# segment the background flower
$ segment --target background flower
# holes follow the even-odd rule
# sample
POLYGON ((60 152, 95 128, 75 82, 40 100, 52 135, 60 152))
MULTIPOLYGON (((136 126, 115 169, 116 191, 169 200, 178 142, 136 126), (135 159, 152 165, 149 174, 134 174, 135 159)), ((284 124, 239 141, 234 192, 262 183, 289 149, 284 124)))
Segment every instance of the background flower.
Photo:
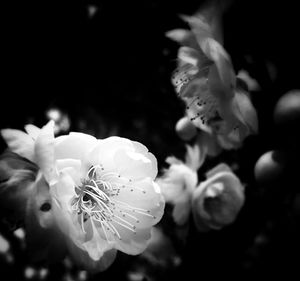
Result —
POLYGON ((241 88, 240 78, 236 78, 232 62, 230 57, 221 44, 215 39, 208 22, 205 16, 198 14, 190 17, 186 16, 182 18, 189 24, 191 31, 185 30, 174 30, 167 33, 168 37, 176 41, 182 45, 178 51, 178 67, 173 74, 172 81, 178 94, 186 105, 186 113, 195 126, 211 134, 214 134, 223 148, 227 149, 238 148, 248 135, 257 133, 258 128, 256 112, 245 89, 241 88))
POLYGON ((227 165, 222 163, 218 165, 207 173, 207 180, 202 182, 193 193, 192 206, 193 215, 196 226, 199 231, 207 231, 210 229, 220 229, 225 226, 234 222, 240 210, 244 203, 244 188, 240 181, 227 165))
POLYGON ((166 162, 170 165, 168 169, 165 169, 162 176, 158 178, 156 182, 161 186, 162 192, 165 198, 166 202, 172 203, 173 207, 172 215, 174 220, 178 225, 182 225, 186 223, 190 214, 191 204, 191 198, 194 191, 198 182, 198 178, 197 171, 201 166, 205 158, 205 152, 200 150, 199 146, 193 146, 195 147, 186 146, 187 150, 185 160, 184 162, 174 157, 167 157, 166 162))

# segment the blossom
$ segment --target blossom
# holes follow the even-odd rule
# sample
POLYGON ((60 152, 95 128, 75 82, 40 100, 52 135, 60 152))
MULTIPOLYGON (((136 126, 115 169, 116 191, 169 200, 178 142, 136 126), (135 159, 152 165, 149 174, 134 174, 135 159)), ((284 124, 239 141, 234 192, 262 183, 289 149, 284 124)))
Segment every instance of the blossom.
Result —
POLYGON ((198 230, 202 232, 211 229, 220 229, 229 224, 233 223, 244 203, 245 198, 244 193, 244 187, 237 176, 231 171, 230 167, 223 163, 221 163, 207 173, 207 180, 200 183, 196 190, 194 191, 192 201, 192 209, 194 221, 198 230))
MULTIPOLYGON (((72 132, 68 135, 61 136, 54 138, 53 127, 55 122, 51 121, 41 129, 31 125, 24 127, 28 134, 17 130, 6 129, 1 132, 10 149, 37 164, 40 170, 39 182, 42 182, 36 192, 43 194, 39 197, 49 204, 50 211, 47 218, 43 218, 38 222, 42 228, 57 227, 64 236, 68 250, 77 263, 86 267, 98 270, 107 268, 115 259, 116 249, 128 254, 136 255, 144 251, 150 238, 152 226, 158 223, 164 212, 164 200, 160 192, 159 186, 154 182, 157 172, 157 162, 155 156, 149 152, 147 148, 140 143, 119 137, 113 137, 99 140, 87 134, 72 132)), ((37 210, 37 196, 32 199, 33 213, 37 210)))
POLYGON ((172 82, 178 95, 186 103, 186 113, 195 126, 209 133, 217 135, 224 147, 236 147, 249 135, 257 132, 257 115, 246 90, 241 87, 241 79, 236 77, 230 56, 223 47, 214 37, 214 33, 212 28, 204 16, 198 15, 199 16, 182 17, 189 25, 191 30, 178 29, 167 32, 167 37, 172 39, 181 44, 181 46, 178 51, 178 68, 174 71, 172 82))
POLYGON ((192 147, 187 145, 187 154, 186 152, 185 162, 180 160, 175 157, 167 157, 166 162, 171 166, 164 170, 163 175, 155 181, 161 186, 163 196, 164 196, 166 201, 174 206, 173 208, 172 215, 174 220, 178 225, 182 225, 186 223, 189 217, 191 209, 191 201, 192 195, 196 187, 198 182, 198 178, 197 171, 203 163, 205 158, 205 154, 200 151, 199 146, 192 147))

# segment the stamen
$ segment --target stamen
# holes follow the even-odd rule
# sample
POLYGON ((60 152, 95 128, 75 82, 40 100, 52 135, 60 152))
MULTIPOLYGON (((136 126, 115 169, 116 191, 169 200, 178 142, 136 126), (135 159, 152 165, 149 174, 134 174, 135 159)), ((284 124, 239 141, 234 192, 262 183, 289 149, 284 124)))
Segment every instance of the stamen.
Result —
POLYGON ((116 227, 118 225, 134 233, 136 228, 135 223, 140 223, 136 213, 147 217, 156 218, 149 212, 151 211, 141 208, 135 207, 127 203, 115 199, 119 194, 122 187, 134 191, 140 191, 146 194, 146 190, 137 186, 132 185, 132 179, 124 177, 117 173, 111 172, 105 172, 103 167, 101 164, 90 167, 85 178, 82 182, 82 186, 76 186, 76 194, 71 202, 71 209, 79 215, 81 216, 80 221, 82 230, 86 235, 86 230, 84 225, 88 219, 91 219, 91 223, 98 222, 104 234, 105 238, 108 242, 113 242, 114 236, 121 240, 122 238, 116 227))
POLYGON ((85 215, 81 214, 81 226, 83 233, 87 234, 86 233, 86 232, 84 228, 84 216, 85 215))
POLYGON ((120 210, 120 214, 121 213, 123 217, 127 216, 135 220, 137 224, 138 222, 139 224, 139 220, 137 219, 138 218, 132 215, 127 212, 120 210))
POLYGON ((135 227, 134 228, 130 228, 130 227, 114 219, 111 220, 118 224, 131 231, 135 233, 137 232, 135 230, 134 231, 135 227))

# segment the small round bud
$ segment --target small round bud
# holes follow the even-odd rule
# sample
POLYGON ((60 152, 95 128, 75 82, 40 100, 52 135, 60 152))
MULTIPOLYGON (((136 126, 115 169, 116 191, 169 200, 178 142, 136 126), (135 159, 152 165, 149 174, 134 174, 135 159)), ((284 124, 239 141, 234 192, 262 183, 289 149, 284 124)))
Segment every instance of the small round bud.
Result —
POLYGON ((291 126, 298 124, 299 126, 300 118, 300 90, 291 90, 285 94, 278 100, 274 110, 274 119, 275 125, 280 126, 283 128, 287 126, 287 127, 294 130, 290 133, 292 133, 297 131, 297 127, 292 128, 291 126))
POLYGON ((191 122, 189 118, 185 116, 185 117, 180 118, 176 125, 175 128, 176 131, 178 135, 182 140, 187 141, 191 140, 192 138, 196 136, 197 132, 197 130, 193 123, 191 122))
POLYGON ((283 152, 279 151, 273 151, 273 150, 267 152, 260 156, 255 165, 254 171, 255 177, 258 183, 264 185, 272 184, 276 183, 280 179, 281 179, 284 171, 285 161, 285 155, 283 152))

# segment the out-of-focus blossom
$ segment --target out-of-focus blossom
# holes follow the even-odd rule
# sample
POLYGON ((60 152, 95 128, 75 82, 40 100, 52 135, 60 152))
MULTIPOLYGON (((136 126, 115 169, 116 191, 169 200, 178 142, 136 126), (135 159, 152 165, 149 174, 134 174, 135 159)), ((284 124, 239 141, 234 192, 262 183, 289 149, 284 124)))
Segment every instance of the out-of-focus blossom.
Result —
POLYGON ((53 120, 55 122, 54 129, 54 134, 65 133, 69 131, 70 127, 70 120, 67 114, 61 111, 60 109, 56 108, 50 108, 46 113, 46 115, 49 120, 53 120))
POLYGON ((193 147, 187 145, 187 151, 185 159, 185 162, 182 161, 174 157, 167 157, 166 162, 171 166, 164 170, 163 175, 157 179, 157 182, 160 186, 163 194, 167 202, 168 202, 174 206, 172 215, 174 220, 178 225, 182 225, 186 223, 189 217, 191 206, 191 198, 194 191, 197 185, 198 181, 197 171, 203 163, 205 158, 205 155, 200 149, 197 145, 193 147))
POLYGON ((91 4, 89 4, 88 6, 87 4, 87 8, 86 6, 87 10, 88 18, 90 19, 94 18, 99 8, 95 5, 91 4))
POLYGON ((173 74, 172 81, 179 96, 186 104, 186 113, 195 126, 211 134, 216 134, 225 147, 234 147, 238 145, 249 135, 256 133, 258 129, 256 112, 245 89, 241 87, 240 78, 236 78, 231 59, 221 44, 215 40, 213 32, 210 25, 204 16, 198 15, 183 18, 189 25, 191 30, 185 30, 181 29, 173 30, 167 33, 167 37, 171 38, 182 45, 178 51, 178 67, 173 74))
POLYGON ((233 223, 244 203, 245 198, 244 193, 244 187, 238 178, 226 164, 223 163, 218 165, 207 173, 207 180, 200 183, 199 185, 193 194, 192 203, 192 209, 194 221, 196 226, 199 231, 204 232, 213 229, 220 229, 229 224, 233 223))
POLYGON ((27 134, 17 130, 6 129, 1 131, 3 137, 11 150, 36 163, 41 171, 36 179, 34 196, 30 197, 27 217, 30 231, 43 233, 43 229, 51 229, 53 234, 57 229, 63 234, 69 251, 77 263, 91 270, 104 270, 114 261, 117 250, 134 255, 143 252, 151 235, 151 227, 161 219, 164 209, 164 200, 159 187, 154 181, 157 173, 157 160, 144 145, 124 138, 115 137, 99 140, 89 135, 78 133, 73 133, 55 138, 53 130, 54 123, 51 121, 41 129, 31 125, 25 126, 27 134))

